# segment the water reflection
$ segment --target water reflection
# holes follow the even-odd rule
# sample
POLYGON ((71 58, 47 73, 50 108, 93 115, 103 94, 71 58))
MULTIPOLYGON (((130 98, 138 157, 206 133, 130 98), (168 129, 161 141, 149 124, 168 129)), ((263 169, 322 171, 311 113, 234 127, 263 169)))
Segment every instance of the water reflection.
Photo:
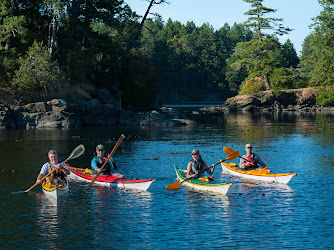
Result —
POLYGON ((58 207, 57 200, 53 199, 42 194, 43 193, 40 193, 36 194, 36 200, 40 202, 40 203, 39 207, 35 207, 38 209, 37 224, 38 225, 40 226, 39 233, 40 236, 46 239, 48 247, 51 248, 56 248, 57 246, 55 242, 57 241, 55 240, 59 237, 58 230, 59 232, 58 217, 58 207))
POLYGON ((180 127, 148 128, 88 128, 71 130, 0 131, 1 151, 0 164, 3 170, 15 168, 15 174, 0 174, 2 205, 0 209, 1 213, 1 247, 11 249, 28 247, 36 249, 64 249, 72 247, 74 241, 76 248, 136 249, 205 248, 221 248, 250 249, 259 248, 274 249, 278 246, 286 248, 330 248, 333 242, 330 233, 334 226, 332 221, 328 219, 334 206, 331 196, 334 180, 333 149, 334 134, 333 118, 314 118, 306 116, 277 117, 245 115, 237 116, 231 114, 206 119, 195 126, 184 128, 180 127), (87 168, 97 143, 105 143, 111 149, 121 132, 128 136, 114 155, 119 167, 118 171, 128 177, 135 178, 157 178, 148 191, 140 192, 93 186, 90 190, 86 188, 87 183, 72 182, 68 195, 65 199, 60 199, 56 205, 46 200, 40 188, 36 188, 27 194, 7 194, 12 191, 25 190, 33 184, 42 164, 47 160, 47 151, 51 146, 62 153, 61 157, 65 158, 79 144, 85 144, 86 150, 84 155, 70 162, 74 166, 87 168), (218 194, 192 191, 183 186, 177 191, 165 190, 165 186, 171 184, 175 178, 174 165, 184 168, 191 157, 190 153, 193 148, 199 148, 204 159, 209 163, 215 163, 220 158, 226 157, 222 150, 223 145, 242 152, 245 142, 255 144, 256 150, 273 171, 279 173, 294 171, 299 174, 287 184, 253 182, 221 174, 221 168, 216 168, 214 175, 219 182, 233 183, 225 197, 218 194))

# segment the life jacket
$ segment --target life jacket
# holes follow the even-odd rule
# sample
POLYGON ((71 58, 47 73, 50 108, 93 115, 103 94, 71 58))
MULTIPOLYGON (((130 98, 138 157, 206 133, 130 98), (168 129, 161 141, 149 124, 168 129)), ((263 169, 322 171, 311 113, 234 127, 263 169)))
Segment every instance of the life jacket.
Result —
POLYGON ((253 164, 254 165, 251 165, 245 166, 245 169, 256 168, 258 167, 257 161, 256 160, 254 154, 249 155, 251 156, 247 156, 247 162, 249 162, 253 164))
POLYGON ((197 162, 193 161, 192 163, 191 174, 196 174, 196 177, 199 178, 203 176, 204 176, 204 174, 205 168, 204 163, 202 159, 200 159, 199 162, 197 162))
MULTIPOLYGON (((51 179, 55 179, 60 178, 61 180, 65 180, 65 173, 61 170, 63 169, 58 169, 54 171, 51 175, 51 179)), ((48 168, 49 173, 53 171, 55 168, 51 163, 50 161, 48 164, 49 165, 48 168)))
MULTIPOLYGON (((108 160, 106 157, 99 158, 101 157, 95 156, 94 159, 95 157, 98 161, 97 165, 99 169, 100 168, 104 165, 103 164, 108 160)), ((109 162, 109 160, 104 167, 102 171, 102 173, 106 174, 110 174, 111 172, 111 166, 109 162)))

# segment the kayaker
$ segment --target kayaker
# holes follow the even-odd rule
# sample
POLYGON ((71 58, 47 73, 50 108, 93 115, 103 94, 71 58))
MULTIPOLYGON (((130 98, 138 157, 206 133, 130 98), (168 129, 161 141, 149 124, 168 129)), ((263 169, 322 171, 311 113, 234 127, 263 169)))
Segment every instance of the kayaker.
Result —
POLYGON ((240 160, 239 167, 245 169, 254 169, 259 167, 260 164, 263 168, 267 168, 266 164, 262 161, 259 155, 252 152, 252 148, 253 148, 251 144, 246 144, 245 147, 246 154, 241 157, 240 160))
MULTIPOLYGON (((92 159, 91 164, 92 169, 95 171, 99 171, 101 170, 100 167, 106 162, 107 158, 107 157, 104 156, 105 152, 105 148, 104 145, 100 144, 96 147, 96 156, 92 159)), ((117 166, 112 157, 111 156, 109 160, 107 163, 104 167, 102 173, 110 175, 111 173, 111 168, 116 169, 117 169, 117 166)))
POLYGON ((57 179, 65 180, 66 175, 69 175, 70 173, 69 169, 66 166, 66 164, 60 164, 58 160, 58 156, 56 151, 54 150, 50 150, 48 153, 48 157, 50 161, 46 163, 42 166, 41 170, 37 178, 36 183, 40 183, 42 178, 46 175, 51 171, 55 169, 56 169, 51 176, 51 181, 53 181, 57 179))
POLYGON ((192 155, 193 161, 190 161, 187 166, 187 170, 186 177, 189 178, 199 178, 203 176, 205 171, 210 175, 212 175, 214 171, 215 166, 213 163, 211 168, 209 168, 207 164, 202 158, 200 154, 198 149, 195 149, 192 151, 192 155))

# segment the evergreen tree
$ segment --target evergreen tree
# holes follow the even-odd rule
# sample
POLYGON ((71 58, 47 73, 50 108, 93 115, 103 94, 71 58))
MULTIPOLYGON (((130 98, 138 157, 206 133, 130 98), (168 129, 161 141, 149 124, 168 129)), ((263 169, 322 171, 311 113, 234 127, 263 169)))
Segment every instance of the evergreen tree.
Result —
POLYGON ((290 39, 286 39, 288 40, 283 44, 282 49, 282 51, 284 59, 284 67, 288 68, 292 67, 296 69, 299 63, 299 59, 297 54, 292 43, 291 43, 290 39))
POLYGON ((265 29, 273 30, 275 35, 280 35, 287 34, 291 29, 283 27, 281 23, 278 23, 284 20, 282 18, 264 17, 267 14, 274 13, 278 10, 263 6, 262 2, 265 0, 243 0, 244 2, 251 3, 251 5, 252 9, 251 9, 244 14, 250 16, 246 22, 243 24, 246 26, 253 28, 259 40, 261 41, 267 35, 262 31, 265 29))
MULTIPOLYGON (((252 9, 251 9, 244 14, 250 16, 244 24, 245 26, 253 28, 257 37, 260 42, 266 38, 268 34, 263 33, 263 29, 268 29, 273 31, 274 35, 281 35, 286 34, 291 30, 288 28, 284 28, 280 22, 284 19, 281 18, 263 17, 267 14, 271 13, 275 13, 277 10, 266 7, 261 3, 265 0, 242 0, 251 4, 252 9)), ((267 90, 271 89, 268 74, 264 72, 263 77, 264 83, 267 90)), ((264 51, 262 51, 259 55, 261 58, 262 54, 269 54, 264 51)))
POLYGON ((333 0, 318 0, 323 9, 318 17, 316 17, 313 24, 314 30, 312 34, 305 39, 303 47, 302 61, 301 62, 302 72, 306 72, 311 69, 311 74, 307 75, 310 77, 310 84, 320 86, 322 86, 320 93, 317 98, 317 103, 323 105, 327 104, 334 105, 334 39, 333 29, 334 27, 334 4, 333 0))
POLYGON ((64 78, 59 69, 51 58, 46 47, 41 43, 34 42, 34 43, 27 53, 25 57, 19 59, 19 69, 15 73, 12 84, 17 88, 18 92, 22 99, 28 101, 35 100, 42 97, 44 99, 51 94, 51 91, 55 90, 67 81, 64 78))

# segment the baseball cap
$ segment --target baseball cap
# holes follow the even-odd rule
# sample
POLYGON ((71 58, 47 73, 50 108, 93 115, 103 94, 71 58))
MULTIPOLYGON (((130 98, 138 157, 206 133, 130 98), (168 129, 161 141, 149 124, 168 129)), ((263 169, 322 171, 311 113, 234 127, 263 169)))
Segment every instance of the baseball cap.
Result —
POLYGON ((192 155, 196 155, 199 154, 199 150, 198 149, 194 149, 193 151, 192 149, 192 155))
POLYGON ((106 148, 101 144, 100 144, 95 148, 98 150, 104 150, 106 148))
POLYGON ((247 144, 246 143, 245 148, 252 148, 252 145, 251 144, 247 144))

